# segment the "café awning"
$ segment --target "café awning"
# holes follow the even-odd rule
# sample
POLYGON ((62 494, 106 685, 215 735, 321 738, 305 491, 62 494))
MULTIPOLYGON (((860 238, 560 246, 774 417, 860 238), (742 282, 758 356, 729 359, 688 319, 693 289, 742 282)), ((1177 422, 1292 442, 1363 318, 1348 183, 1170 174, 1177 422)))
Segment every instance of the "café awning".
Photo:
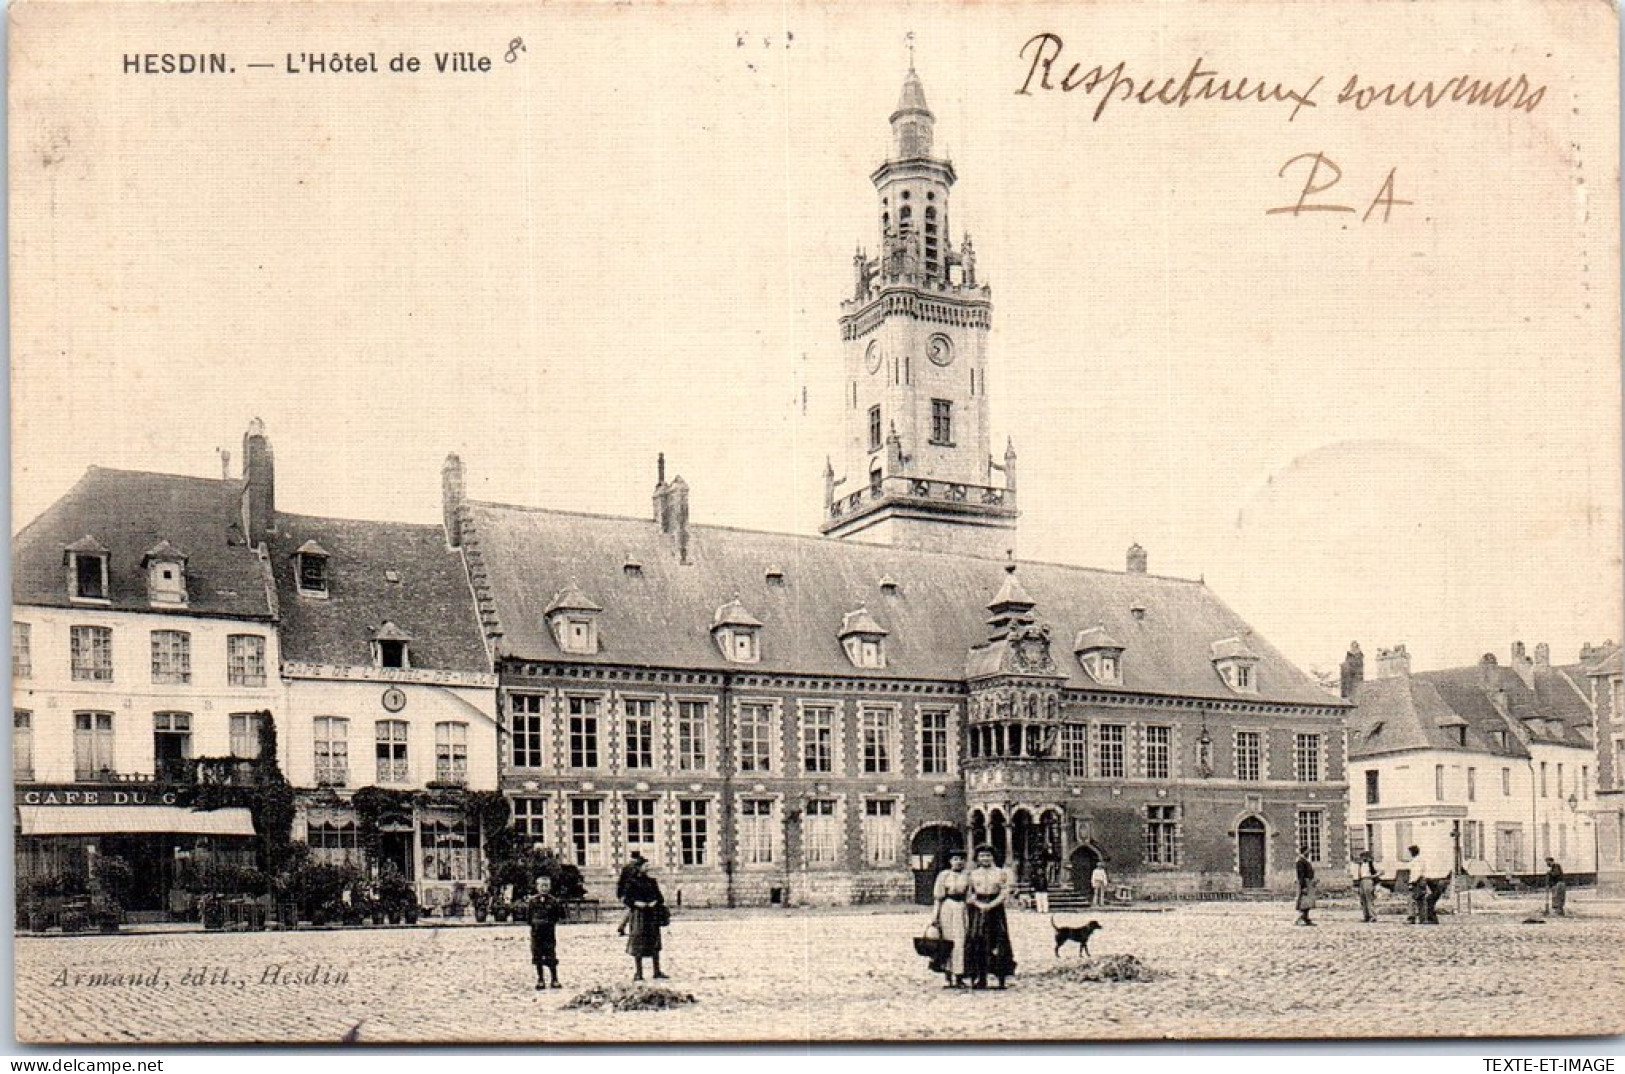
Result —
POLYGON ((17 809, 21 836, 111 835, 124 834, 174 834, 251 837, 255 834, 251 813, 247 808, 225 808, 214 810, 196 811, 174 806, 54 806, 20 805, 17 809))

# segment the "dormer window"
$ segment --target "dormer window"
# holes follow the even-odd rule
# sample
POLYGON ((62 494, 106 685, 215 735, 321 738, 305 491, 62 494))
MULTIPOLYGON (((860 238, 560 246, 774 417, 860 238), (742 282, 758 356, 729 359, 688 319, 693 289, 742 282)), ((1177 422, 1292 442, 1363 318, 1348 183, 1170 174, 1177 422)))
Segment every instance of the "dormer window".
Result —
POLYGON ((760 659, 760 636, 763 624, 748 612, 737 597, 717 609, 712 626, 712 632, 722 656, 732 663, 757 663, 760 659))
POLYGON ((70 598, 74 600, 104 602, 109 600, 109 577, 108 570, 109 550, 94 538, 88 535, 65 548, 64 559, 68 569, 68 581, 70 598))
POLYGON ((184 606, 187 602, 185 567, 188 557, 165 540, 144 554, 142 563, 148 573, 149 602, 156 605, 184 606))
POLYGON ((1257 665, 1260 658, 1244 637, 1237 636, 1216 642, 1211 647, 1213 663, 1219 675, 1229 688, 1238 693, 1254 694, 1258 693, 1257 665))
POLYGON ((374 634, 372 641, 375 666, 388 669, 407 669, 411 667, 409 646, 412 640, 411 635, 392 622, 386 620, 374 634))
POLYGON ((1122 685, 1122 655, 1125 647, 1105 631, 1102 625, 1079 632, 1075 642, 1074 650, 1084 670, 1098 683, 1104 685, 1122 685))
POLYGON ((872 616, 866 608, 860 608, 843 616, 839 638, 853 667, 871 669, 878 669, 886 667, 885 639, 888 633, 872 616))
POLYGON ((313 539, 305 542, 295 553, 295 564, 298 590, 301 595, 322 598, 327 598, 329 591, 329 575, 328 562, 331 555, 313 539))
POLYGON ((563 652, 578 655, 593 655, 599 651, 598 620, 602 608, 586 596, 575 583, 571 583, 553 597, 544 614, 556 643, 563 652))

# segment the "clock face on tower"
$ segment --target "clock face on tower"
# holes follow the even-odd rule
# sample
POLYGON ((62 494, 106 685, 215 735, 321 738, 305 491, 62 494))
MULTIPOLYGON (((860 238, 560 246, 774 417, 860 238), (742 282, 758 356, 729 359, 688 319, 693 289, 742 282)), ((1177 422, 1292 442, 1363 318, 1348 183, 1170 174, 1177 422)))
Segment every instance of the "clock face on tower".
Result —
POLYGON ((866 351, 865 358, 868 371, 872 374, 878 372, 884 360, 884 353, 878 340, 870 342, 866 351))
POLYGON ((945 335, 938 334, 932 336, 927 346, 927 355, 931 362, 939 366, 946 367, 954 360, 952 341, 945 335))

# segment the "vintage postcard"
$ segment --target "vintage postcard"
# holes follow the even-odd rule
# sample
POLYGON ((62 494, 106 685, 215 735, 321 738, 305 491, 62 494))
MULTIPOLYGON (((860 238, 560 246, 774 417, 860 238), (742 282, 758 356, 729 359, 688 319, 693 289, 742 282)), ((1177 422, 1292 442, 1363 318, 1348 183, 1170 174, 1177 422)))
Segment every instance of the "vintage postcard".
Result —
POLYGON ((22 1043, 1066 1040, 1602 1035, 1625 1032, 1625 720, 1622 703, 1617 11, 1603 2, 878 3, 21 3, 10 7, 15 1028, 22 1043))

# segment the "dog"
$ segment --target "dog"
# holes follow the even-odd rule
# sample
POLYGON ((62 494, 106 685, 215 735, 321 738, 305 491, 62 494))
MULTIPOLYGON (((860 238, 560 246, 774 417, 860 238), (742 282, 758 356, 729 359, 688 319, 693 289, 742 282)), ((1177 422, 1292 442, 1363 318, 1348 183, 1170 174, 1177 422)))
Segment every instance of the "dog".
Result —
POLYGON ((1059 957, 1063 946, 1069 942, 1077 942, 1080 947, 1079 957, 1091 956, 1089 950, 1089 938, 1102 927, 1098 921, 1092 920, 1082 926, 1067 926, 1056 923, 1052 914, 1051 922, 1055 935, 1055 957, 1059 957))

